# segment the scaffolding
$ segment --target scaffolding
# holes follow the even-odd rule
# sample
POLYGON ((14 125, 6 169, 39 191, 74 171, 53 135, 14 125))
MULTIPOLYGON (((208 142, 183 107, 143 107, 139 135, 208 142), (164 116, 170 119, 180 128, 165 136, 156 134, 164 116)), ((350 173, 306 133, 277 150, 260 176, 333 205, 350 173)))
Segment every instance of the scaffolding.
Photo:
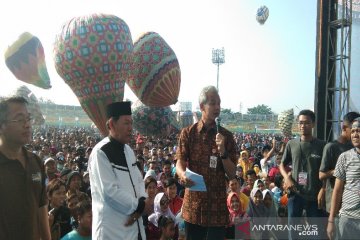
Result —
POLYGON ((341 133, 341 122, 344 115, 349 111, 350 93, 350 78, 351 56, 351 36, 352 14, 352 2, 347 0, 319 0, 320 25, 318 34, 326 37, 322 43, 320 38, 317 51, 320 57, 320 61, 326 60, 323 64, 318 63, 318 68, 323 66, 325 71, 318 70, 319 79, 317 85, 317 91, 316 111, 318 115, 317 128, 317 137, 326 141, 330 141, 336 138, 341 133), (324 91, 321 90, 324 86, 324 91), (324 57, 322 60, 321 55, 324 57))

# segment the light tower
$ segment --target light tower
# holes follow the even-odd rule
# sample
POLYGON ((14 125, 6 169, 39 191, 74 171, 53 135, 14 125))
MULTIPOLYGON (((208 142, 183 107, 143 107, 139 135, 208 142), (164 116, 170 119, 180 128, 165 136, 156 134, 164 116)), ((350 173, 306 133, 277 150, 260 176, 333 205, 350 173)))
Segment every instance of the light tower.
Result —
POLYGON ((216 66, 217 64, 217 89, 219 92, 219 66, 224 63, 225 63, 225 59, 224 48, 220 49, 214 49, 213 47, 212 52, 212 61, 216 66))

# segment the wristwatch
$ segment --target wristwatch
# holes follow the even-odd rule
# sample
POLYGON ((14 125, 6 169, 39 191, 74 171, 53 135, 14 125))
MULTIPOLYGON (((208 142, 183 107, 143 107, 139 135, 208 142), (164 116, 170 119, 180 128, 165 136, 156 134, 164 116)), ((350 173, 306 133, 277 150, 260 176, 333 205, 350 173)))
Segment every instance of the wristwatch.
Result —
POLYGON ((224 153, 220 155, 221 159, 227 159, 228 157, 228 152, 226 151, 224 151, 224 153))

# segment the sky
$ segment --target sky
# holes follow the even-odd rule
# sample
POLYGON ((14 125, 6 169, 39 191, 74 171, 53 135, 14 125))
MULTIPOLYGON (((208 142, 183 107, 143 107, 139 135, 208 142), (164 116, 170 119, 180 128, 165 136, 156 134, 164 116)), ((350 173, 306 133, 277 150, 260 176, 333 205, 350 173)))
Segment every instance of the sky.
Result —
MULTIPOLYGON (((143 33, 153 31, 161 35, 174 51, 178 59, 181 70, 181 85, 178 101, 193 102, 193 110, 198 106, 198 97, 202 88, 208 85, 217 85, 217 67, 211 62, 212 48, 225 48, 225 63, 220 66, 219 90, 222 108, 230 108, 232 111, 246 113, 248 108, 261 104, 267 104, 276 114, 293 107, 295 112, 307 108, 314 109, 317 0, 300 1, 260 0, 141 0, 116 1, 108 0, 95 1, 89 0, 64 0, 60 1, 48 0, 14 0, 1 3, 0 12, 1 35, 0 40, 0 50, 2 54, 17 38, 22 32, 29 32, 39 38, 44 48, 47 66, 52 88, 47 90, 17 80, 5 64, 5 57, 0 63, 0 95, 9 95, 22 85, 26 85, 38 98, 49 99, 58 104, 80 105, 74 93, 56 72, 52 53, 55 37, 60 31, 62 24, 74 17, 95 13, 102 13, 116 15, 125 21, 129 27, 134 41, 143 33), (256 10, 264 4, 269 8, 269 17, 263 26, 256 21, 256 10)), ((132 91, 126 86, 124 99, 138 100, 132 91)))

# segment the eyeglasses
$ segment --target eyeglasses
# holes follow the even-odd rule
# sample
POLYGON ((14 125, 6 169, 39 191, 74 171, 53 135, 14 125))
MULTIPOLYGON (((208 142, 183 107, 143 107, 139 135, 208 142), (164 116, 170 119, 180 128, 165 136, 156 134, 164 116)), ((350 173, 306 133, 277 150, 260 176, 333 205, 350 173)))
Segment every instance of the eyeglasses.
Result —
POLYGON ((24 125, 27 123, 31 123, 31 125, 34 121, 32 116, 29 116, 25 118, 14 119, 6 121, 8 122, 17 124, 24 125))
POLYGON ((299 120, 298 125, 306 125, 307 126, 311 124, 311 122, 307 121, 300 121, 299 120))
POLYGON ((165 205, 169 203, 169 200, 167 199, 163 199, 160 201, 160 205, 165 205))

